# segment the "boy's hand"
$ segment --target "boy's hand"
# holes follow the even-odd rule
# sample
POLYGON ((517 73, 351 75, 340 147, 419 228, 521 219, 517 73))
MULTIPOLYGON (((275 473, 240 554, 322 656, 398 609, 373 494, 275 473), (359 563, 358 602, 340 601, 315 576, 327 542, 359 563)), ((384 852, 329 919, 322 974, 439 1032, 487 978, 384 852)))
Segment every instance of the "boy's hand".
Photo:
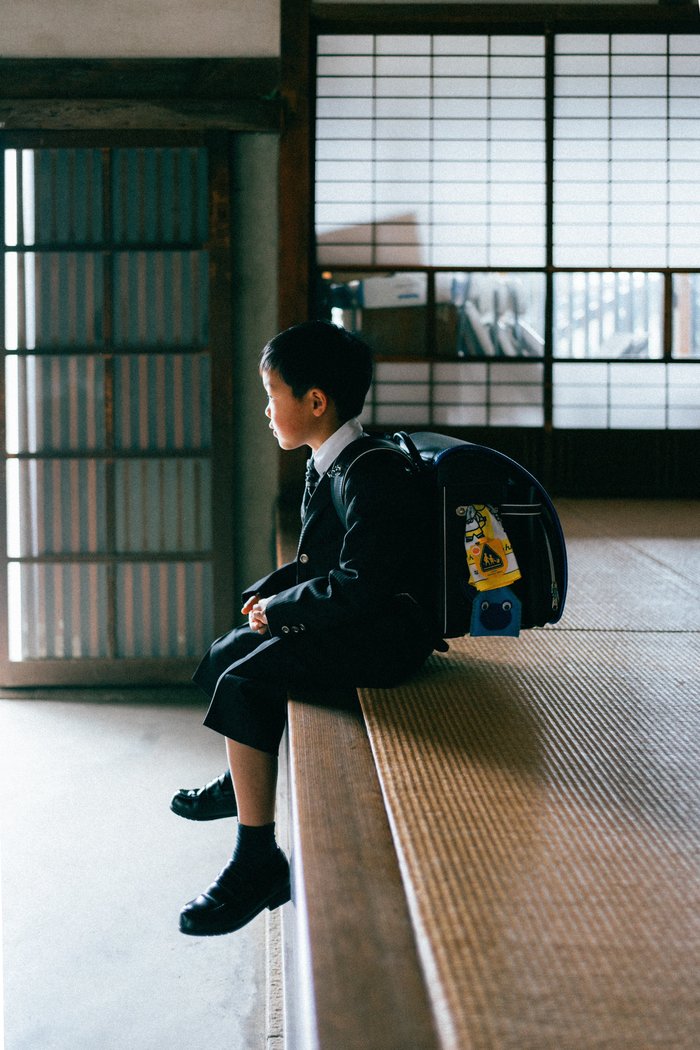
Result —
POLYGON ((248 616, 250 630, 263 634, 267 631, 267 619, 265 615, 265 608, 271 597, 263 598, 257 595, 253 595, 246 601, 241 610, 241 613, 248 616))

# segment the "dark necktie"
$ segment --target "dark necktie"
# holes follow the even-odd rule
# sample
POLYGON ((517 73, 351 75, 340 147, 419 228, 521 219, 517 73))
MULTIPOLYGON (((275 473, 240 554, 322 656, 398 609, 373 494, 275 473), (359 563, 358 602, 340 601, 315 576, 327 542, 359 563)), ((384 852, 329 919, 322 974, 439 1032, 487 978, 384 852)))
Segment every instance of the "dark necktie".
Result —
POLYGON ((312 495, 320 479, 320 477, 313 463, 313 458, 308 459, 306 469, 305 488, 302 503, 302 519, 305 517, 308 505, 312 495))

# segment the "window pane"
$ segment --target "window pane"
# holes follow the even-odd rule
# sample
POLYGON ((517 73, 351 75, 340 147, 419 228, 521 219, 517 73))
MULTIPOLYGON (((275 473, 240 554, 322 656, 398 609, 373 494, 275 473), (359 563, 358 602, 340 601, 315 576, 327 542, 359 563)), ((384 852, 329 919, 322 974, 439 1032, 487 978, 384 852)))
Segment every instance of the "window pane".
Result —
POLYGON ((116 461, 115 473, 116 548, 118 552, 193 552, 207 550, 211 545, 211 466, 209 460, 188 459, 131 459, 116 461))
POLYGON ((5 358, 6 412, 6 449, 7 453, 54 451, 84 451, 104 448, 106 431, 104 394, 105 384, 103 359, 89 355, 12 355, 5 358))
MULTIPOLYGON (((424 356, 427 352, 426 329, 427 277, 425 273, 396 272, 392 273, 350 274, 327 272, 321 276, 319 293, 321 315, 346 328, 363 336, 378 355, 424 356)), ((396 244, 389 249, 395 256, 400 249, 396 244)))
POLYGON ((213 633, 210 596, 212 585, 211 564, 200 562, 180 562, 134 563, 126 562, 117 566, 117 651, 120 658, 194 656, 204 650, 213 633))
POLYGON ((103 153, 97 149, 8 149, 4 157, 5 179, 5 243, 9 245, 94 244, 104 239, 103 202, 103 153))
POLYGON ((555 274, 555 311, 554 354, 561 358, 658 358, 662 356, 663 312, 663 277, 660 273, 617 272, 593 273, 580 272, 555 274))
POLYGON ((106 657, 108 653, 107 620, 108 589, 106 566, 102 564, 66 563, 26 563, 10 562, 8 566, 9 603, 13 613, 10 619, 10 659, 18 661, 26 660, 106 657))
POLYGON ((107 531, 105 521, 106 495, 106 473, 104 461, 82 459, 41 459, 19 460, 13 458, 7 461, 7 501, 8 557, 15 558, 71 553, 79 554, 104 553, 107 546, 107 531))
POLYGON ((118 449, 147 451, 209 448, 211 441, 210 359, 208 355, 174 354, 132 354, 115 356, 115 406, 114 425, 115 445, 118 449))
POLYGON ((543 367, 541 363, 509 363, 492 361, 488 363, 436 363, 431 373, 428 365, 412 364, 378 364, 375 383, 363 419, 367 424, 394 426, 413 425, 540 427, 544 421, 542 391, 543 367))
POLYGON ((7 350, 26 350, 68 347, 75 348, 91 348, 104 346, 103 313, 104 265, 103 256, 89 252, 67 252, 8 252, 5 256, 5 346, 7 350))
POLYGON ((181 242, 194 243, 206 240, 208 223, 206 186, 207 178, 207 152, 198 148, 151 148, 147 149, 117 149, 112 152, 112 205, 113 235, 116 243, 164 243, 181 242))
MULTIPOLYGON (((450 360, 485 358, 488 378, 466 390, 461 380, 431 379, 426 390, 414 380, 412 392, 385 381, 373 409, 375 422, 400 422, 396 411, 403 406, 407 421, 417 422, 422 396, 426 420, 447 425, 537 425, 542 412, 539 388, 495 380, 496 358, 544 357, 545 276, 532 270, 545 267, 546 192, 543 36, 395 36, 379 39, 326 37, 320 50, 324 80, 359 77, 360 65, 334 66, 333 54, 374 56, 372 69, 362 69, 367 108, 359 110, 355 94, 333 95, 335 109, 321 112, 317 142, 317 229, 319 262, 333 272, 345 265, 385 267, 385 274, 330 274, 324 293, 330 315, 378 340, 383 354, 411 357, 431 354, 433 370, 450 360), (386 290, 393 279, 421 280, 416 274, 396 274, 397 267, 432 268, 430 294, 380 328, 382 306, 366 304, 360 294, 373 278, 386 290)), ((553 253, 554 275, 552 349, 557 362, 602 362, 603 378, 561 382, 554 396, 556 426, 680 427, 695 419, 695 405, 663 393, 670 374, 666 366, 652 372, 664 355, 664 269, 696 269, 700 229, 700 131, 698 43, 693 35, 580 33, 554 36, 553 253), (647 362, 644 382, 628 369, 617 375, 613 363, 647 362)), ((676 273, 673 277, 673 358, 700 359, 700 274, 676 273)))
MULTIPOLYGON (((52 661, 198 653, 211 633, 211 385, 208 333, 208 208, 207 150, 203 148, 4 150, 2 334, 4 343, 5 523, 7 536, 8 646, 11 661, 32 663, 52 661), (156 590, 139 592, 135 577, 156 581, 156 590), (132 563, 141 554, 150 561, 137 572, 132 563), (124 639, 129 630, 136 641, 130 650, 124 639)), ((28 667, 30 677, 45 671, 28 667)))
POLYGON ((695 364, 631 362, 556 362, 553 371, 553 423, 556 428, 588 429, 593 428, 620 429, 697 429, 700 424, 700 366, 695 364))
POLYGON ((437 329, 437 352, 443 357, 523 357, 542 356, 544 347, 544 319, 545 277, 540 273, 495 274, 455 272, 435 274, 435 290, 437 329))
POLYGON ((204 252, 171 251, 157 252, 115 252, 114 259, 114 344, 119 347, 198 346, 206 344, 208 337, 208 254, 204 252))
POLYGON ((673 275, 673 357, 678 358, 700 358, 700 274, 678 273, 673 275))

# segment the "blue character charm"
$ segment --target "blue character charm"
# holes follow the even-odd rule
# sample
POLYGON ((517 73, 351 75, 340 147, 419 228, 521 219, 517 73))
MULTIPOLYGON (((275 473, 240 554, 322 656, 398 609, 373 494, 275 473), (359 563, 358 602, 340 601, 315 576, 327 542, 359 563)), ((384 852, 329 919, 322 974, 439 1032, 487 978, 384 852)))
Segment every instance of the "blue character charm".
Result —
POLYGON ((471 636, 518 636, 520 632, 521 616, 521 603, 509 587, 503 587, 495 589, 478 591, 473 600, 470 630, 471 636))

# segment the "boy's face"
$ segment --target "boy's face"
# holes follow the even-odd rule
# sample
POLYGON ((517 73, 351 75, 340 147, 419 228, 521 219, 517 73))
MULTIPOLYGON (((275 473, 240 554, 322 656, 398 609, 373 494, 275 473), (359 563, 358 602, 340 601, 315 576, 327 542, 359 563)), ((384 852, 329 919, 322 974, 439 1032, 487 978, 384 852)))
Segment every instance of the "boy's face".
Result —
POLYGON ((268 402, 265 413, 270 421, 270 427, 282 449, 289 450, 308 443, 312 448, 318 443, 319 421, 314 402, 314 392, 310 390, 300 398, 296 398, 291 388, 275 370, 262 371, 262 381, 268 396, 268 402))

